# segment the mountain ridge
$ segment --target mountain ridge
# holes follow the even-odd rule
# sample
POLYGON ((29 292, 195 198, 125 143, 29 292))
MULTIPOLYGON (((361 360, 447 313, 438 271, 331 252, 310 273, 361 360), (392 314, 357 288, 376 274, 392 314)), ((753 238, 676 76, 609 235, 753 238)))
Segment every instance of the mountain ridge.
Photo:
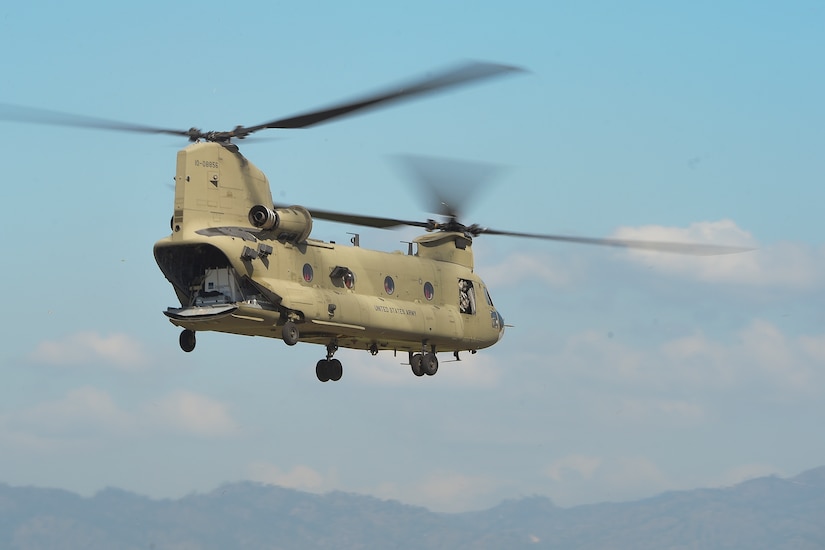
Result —
POLYGON ((317 494, 247 481, 227 483, 205 494, 195 493, 176 499, 153 499, 110 486, 87 498, 64 490, 0 485, 0 548, 27 550, 46 548, 130 549, 307 548, 445 548, 460 549, 511 548, 761 548, 802 549, 825 548, 825 465, 789 478, 770 476, 752 479, 729 487, 668 492, 636 501, 589 504, 566 508, 556 506, 549 498, 537 495, 504 501, 487 510, 457 513, 441 513, 395 501, 340 491, 317 494))

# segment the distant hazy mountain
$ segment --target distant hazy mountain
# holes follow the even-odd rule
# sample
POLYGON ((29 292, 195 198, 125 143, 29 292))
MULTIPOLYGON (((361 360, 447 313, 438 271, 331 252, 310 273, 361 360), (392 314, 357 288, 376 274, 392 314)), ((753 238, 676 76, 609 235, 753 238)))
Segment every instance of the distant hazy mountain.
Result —
POLYGON ((505 502, 487 511, 446 515, 395 502, 340 492, 318 495, 252 483, 230 483, 208 494, 188 496, 178 500, 153 500, 116 489, 107 489, 88 499, 65 491, 0 485, 0 548, 25 550, 58 549, 110 550, 115 549, 195 550, 202 549, 416 549, 429 548, 462 549, 548 548, 559 549, 825 549, 825 466, 789 479, 768 477, 751 480, 729 488, 671 492, 640 501, 559 508, 543 496, 505 502))

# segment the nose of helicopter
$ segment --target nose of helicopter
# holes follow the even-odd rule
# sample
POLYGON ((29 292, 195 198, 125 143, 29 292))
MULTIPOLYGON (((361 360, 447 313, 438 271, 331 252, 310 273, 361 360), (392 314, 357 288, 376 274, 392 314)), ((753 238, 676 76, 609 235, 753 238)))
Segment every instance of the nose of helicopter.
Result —
POLYGON ((505 331, 505 326, 503 316, 497 311, 494 312, 497 317, 499 331, 497 341, 499 341, 503 338, 505 331))

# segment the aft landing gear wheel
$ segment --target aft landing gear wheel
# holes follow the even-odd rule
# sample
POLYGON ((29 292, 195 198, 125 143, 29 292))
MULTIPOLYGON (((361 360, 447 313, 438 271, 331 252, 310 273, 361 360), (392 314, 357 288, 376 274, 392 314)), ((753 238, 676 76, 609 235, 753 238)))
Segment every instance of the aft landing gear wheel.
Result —
POLYGON ((427 353, 423 358, 422 364, 423 370, 429 377, 435 375, 438 369, 438 360, 435 353, 427 353))
POLYGON ((187 353, 191 352, 195 349, 196 345, 196 339, 195 332, 188 329, 186 329, 181 332, 179 339, 179 343, 182 350, 187 353))
POLYGON ((337 359, 332 359, 328 361, 328 367, 329 379, 332 381, 339 381, 342 377, 343 372, 342 363, 337 359))
POLYGON ((343 370, 342 363, 336 359, 321 359, 316 365, 316 375, 319 381, 323 382, 332 381, 338 381, 342 378, 343 370))
POLYGON ((410 363, 412 371, 415 376, 420 377, 425 374, 423 363, 423 355, 418 353, 410 356, 410 363))
POLYGON ((282 329, 282 338, 285 343, 290 346, 294 346, 298 342, 300 337, 300 333, 295 323, 291 321, 287 321, 284 325, 282 329))
POLYGON ((329 360, 324 359, 317 361, 316 368, 316 376, 320 382, 326 382, 330 380, 328 364, 329 364, 329 360))
POLYGON ((438 369, 438 360, 434 351, 426 353, 415 353, 409 352, 409 360, 412 372, 415 376, 420 377, 424 375, 432 376, 435 375, 438 369))

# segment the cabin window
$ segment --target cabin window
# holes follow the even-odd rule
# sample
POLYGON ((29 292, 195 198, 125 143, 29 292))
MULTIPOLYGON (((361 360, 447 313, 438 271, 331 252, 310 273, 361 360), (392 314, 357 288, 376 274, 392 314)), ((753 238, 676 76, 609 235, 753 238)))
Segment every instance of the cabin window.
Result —
POLYGON ((313 278, 313 269, 311 265, 307 263, 308 264, 304 264, 303 269, 303 278, 305 282, 311 282, 313 278))
POLYGON ((459 289, 459 304, 460 312, 464 314, 474 315, 476 312, 476 305, 475 290, 472 281, 464 279, 459 279, 458 283, 459 289))
POLYGON ((384 280, 384 289, 387 295, 392 295, 394 292, 395 288, 395 284, 393 278, 390 276, 386 276, 384 280))
POLYGON ((429 301, 433 299, 434 295, 434 288, 432 284, 433 283, 427 282, 424 285, 423 290, 425 298, 429 301))
POLYGON ((353 289, 355 282, 355 274, 351 271, 347 270, 343 277, 343 282, 344 286, 348 289, 353 289))

